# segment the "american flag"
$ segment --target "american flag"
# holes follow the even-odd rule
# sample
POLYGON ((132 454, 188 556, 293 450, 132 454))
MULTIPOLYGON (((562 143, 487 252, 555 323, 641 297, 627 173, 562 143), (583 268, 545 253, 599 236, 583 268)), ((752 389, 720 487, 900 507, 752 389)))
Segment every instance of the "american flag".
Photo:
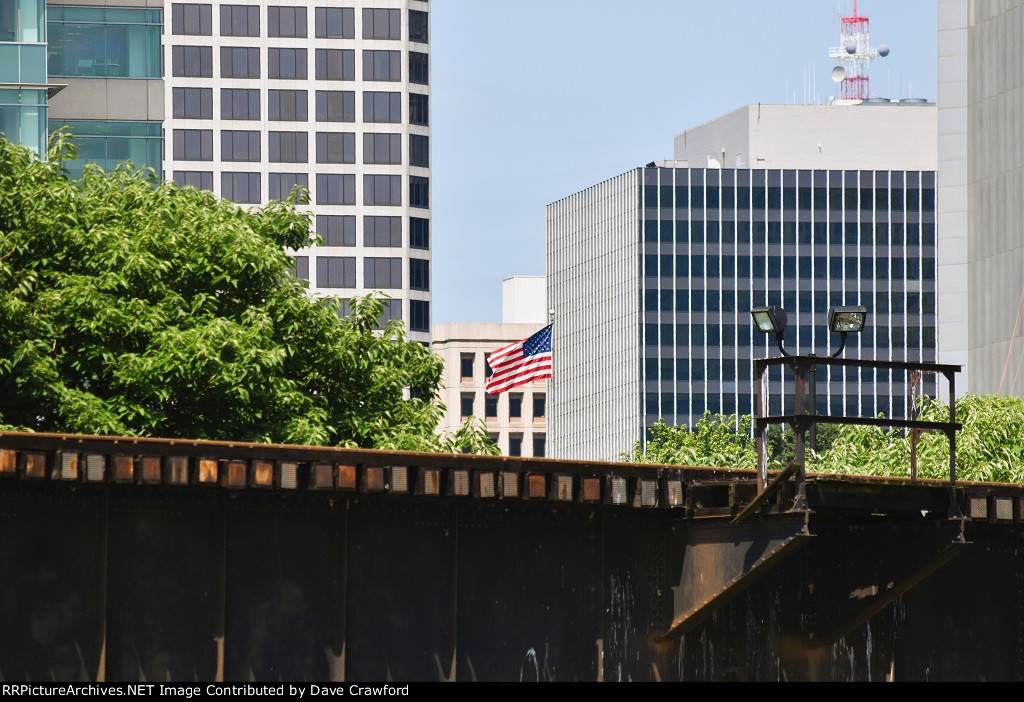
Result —
POLYGON ((552 326, 548 325, 528 338, 510 345, 498 349, 490 353, 487 358, 492 374, 486 385, 487 394, 497 394, 532 381, 551 377, 552 365, 552 355, 551 342, 552 326))

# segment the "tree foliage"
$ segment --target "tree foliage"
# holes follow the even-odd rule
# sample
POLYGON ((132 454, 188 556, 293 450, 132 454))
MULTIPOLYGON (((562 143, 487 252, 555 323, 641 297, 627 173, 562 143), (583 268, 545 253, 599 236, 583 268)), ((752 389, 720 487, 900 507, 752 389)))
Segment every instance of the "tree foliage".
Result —
POLYGON ((79 181, 70 181, 59 162, 75 154, 66 134, 56 133, 45 162, 19 146, 0 140, 0 383, 0 424, 20 429, 113 435, 141 435, 424 450, 470 448, 489 451, 483 430, 469 426, 458 436, 437 437, 434 432, 445 408, 437 401, 443 361, 421 344, 407 340, 402 323, 391 321, 377 331, 383 301, 370 297, 353 299, 348 317, 340 319, 338 299, 315 299, 291 272, 293 261, 288 252, 310 244, 309 219, 288 201, 248 211, 197 189, 159 182, 155 174, 125 164, 108 173, 92 166, 79 181))
MULTIPOLYGON (((955 417, 964 427, 957 433, 956 466, 958 480, 993 482, 1024 483, 1024 400, 1012 397, 967 394, 957 400, 955 417)), ((752 418, 748 415, 741 418, 705 413, 692 432, 686 427, 670 427, 660 420, 652 428, 645 448, 638 441, 632 453, 622 457, 638 462, 678 465, 713 466, 752 469, 756 467, 756 443, 751 434, 752 418)), ((807 468, 811 472, 859 475, 910 476, 910 437, 906 431, 854 425, 822 425, 819 429, 818 451, 808 450, 807 468)), ((949 443, 944 433, 930 432, 922 435, 918 444, 918 478, 949 479, 949 443)), ((792 430, 768 433, 769 468, 778 469, 785 465, 793 456, 792 430)), ((918 419, 926 421, 948 421, 948 407, 937 400, 923 396, 918 419)))

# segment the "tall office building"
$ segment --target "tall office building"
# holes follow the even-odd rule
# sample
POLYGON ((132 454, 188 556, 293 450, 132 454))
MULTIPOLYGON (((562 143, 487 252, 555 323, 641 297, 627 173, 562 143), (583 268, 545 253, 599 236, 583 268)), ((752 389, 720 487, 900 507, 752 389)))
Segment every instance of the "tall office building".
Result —
POLYGON ((402 319, 414 340, 430 340, 430 239, 429 18, 426 0, 353 0, 342 5, 312 2, 302 4, 201 2, 166 3, 164 35, 165 99, 171 115, 165 124, 165 175, 178 183, 209 189, 222 197, 248 206, 286 198, 296 185, 310 193, 308 206, 323 244, 303 250, 297 258, 297 272, 310 280, 314 292, 345 297, 380 291, 389 297, 384 319, 402 319))
POLYGON ((377 291, 389 297, 384 319, 401 318, 415 341, 430 339, 430 236, 429 7, 427 0, 351 0, 343 5, 309 2, 295 4, 149 1, 141 0, 0 0, 0 132, 43 153, 49 132, 66 125, 75 134, 80 158, 67 164, 74 176, 90 161, 109 169, 128 159, 182 185, 198 186, 247 207, 287 198, 295 185, 309 193, 307 209, 324 244, 299 251, 295 267, 316 293, 348 297, 377 291))
POLYGON ((938 0, 939 93, 938 98, 939 160, 938 201, 939 361, 965 365, 966 375, 957 385, 958 391, 1024 396, 1024 155, 1021 138, 1024 131, 1024 73, 1024 39, 1020 30, 1024 21, 1024 0, 1007 0, 998 3, 963 0, 938 0))
MULTIPOLYGON (((750 309, 761 305, 781 305, 790 316, 785 341, 788 351, 823 354, 836 347, 826 325, 829 306, 863 305, 871 312, 865 333, 851 337, 848 356, 935 361, 935 106, 879 102, 852 106, 749 106, 676 137, 676 160, 652 163, 632 170, 547 206, 548 304, 554 309, 553 372, 550 386, 549 453, 558 458, 612 460, 646 437, 646 429, 659 419, 691 427, 705 412, 751 414, 756 392, 752 360, 778 354, 773 340, 753 330, 750 309)), ((906 377, 848 373, 818 371, 819 409, 849 415, 904 414, 907 410, 906 377)), ((769 382, 771 411, 782 413, 784 395, 781 374, 769 382)), ((928 378, 922 390, 934 393, 934 378, 928 378)))

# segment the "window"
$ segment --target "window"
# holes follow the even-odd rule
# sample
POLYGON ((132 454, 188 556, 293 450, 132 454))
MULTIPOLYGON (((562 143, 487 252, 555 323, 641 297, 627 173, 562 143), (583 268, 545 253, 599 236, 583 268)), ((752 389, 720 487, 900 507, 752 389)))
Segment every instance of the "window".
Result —
POLYGON ((315 75, 317 80, 354 80, 355 74, 355 67, 354 50, 342 49, 315 49, 315 75))
POLYGON ((252 204, 259 203, 261 199, 260 174, 256 173, 230 172, 222 172, 221 197, 239 203, 252 204))
POLYGON ((522 446, 523 438, 522 434, 509 434, 509 456, 522 456, 522 446))
POLYGON ((256 37, 260 35, 259 6, 239 5, 222 5, 220 14, 221 20, 220 32, 222 36, 251 36, 256 37))
POLYGON ((259 101, 260 93, 259 89, 221 89, 221 118, 225 120, 260 120, 260 106, 259 101))
POLYGON ((221 47, 221 68, 220 75, 224 78, 260 78, 260 68, 259 49, 244 47, 221 47))
POLYGON ((429 71, 428 54, 417 52, 409 52, 409 82, 415 84, 420 84, 425 85, 429 84, 429 71))
POLYGON ((186 46, 172 46, 172 75, 176 77, 212 77, 212 47, 186 46))
POLYGON ((400 10, 394 9, 368 9, 364 9, 362 18, 363 24, 362 39, 401 39, 400 10))
POLYGON ((429 179, 425 177, 415 176, 410 176, 410 206, 420 208, 429 208, 429 179))
POLYGON ((429 167, 429 138, 426 136, 412 134, 409 138, 410 150, 410 166, 429 167))
POLYGON ((364 245, 370 247, 398 247, 402 245, 401 218, 393 216, 364 216, 363 221, 364 245))
POLYGON ((336 133, 316 132, 316 163, 355 163, 355 133, 336 133))
POLYGON ((318 256, 316 260, 317 268, 316 272, 317 276, 316 285, 323 288, 356 288, 355 271, 356 258, 352 257, 318 256))
MULTIPOLYGON (((117 78, 163 78, 161 41, 162 21, 161 10, 123 7, 93 7, 46 5, 45 38, 42 23, 23 21, 34 14, 22 7, 20 27, 12 27, 5 41, 28 42, 46 42, 48 46, 39 46, 39 62, 22 66, 22 74, 28 69, 38 71, 41 78, 47 70, 50 75, 117 78)), ((18 69, 17 60, 1 61, 3 71, 18 69)), ((0 5, 16 9, 18 3, 5 0, 0 5)), ((28 60, 25 50, 37 48, 29 46, 22 50, 22 56, 28 60)), ((172 57, 180 59, 180 52, 172 51, 172 57)), ((21 74, 14 82, 31 77, 21 74)))
POLYGON ((474 373, 475 354, 469 353, 463 353, 460 357, 460 378, 463 380, 472 380, 474 373))
MULTIPOLYGON (((34 123, 24 125, 23 135, 33 133, 35 128, 55 130, 66 125, 75 136, 78 148, 77 159, 63 161, 63 165, 74 179, 82 176, 86 163, 94 163, 110 171, 130 156, 138 167, 150 167, 161 173, 164 148, 163 128, 161 122, 82 120, 41 120, 34 113, 30 118, 34 123)), ((19 103, 10 95, 19 91, 0 90, 0 130, 5 110, 17 110, 19 103), (7 100, 15 104, 8 106, 3 104, 7 100)), ((44 104, 45 91, 25 91, 21 93, 26 107, 44 104)), ((30 140, 34 144, 34 133, 30 140)))
POLYGON ((316 185, 316 204, 355 205, 355 176, 339 174, 318 174, 316 185))
POLYGON ((401 205, 401 176, 383 175, 364 175, 364 205, 401 205))
POLYGON ((546 454, 546 437, 543 433, 539 435, 534 435, 533 440, 533 457, 544 457, 546 454))
POLYGON ((173 117, 177 118, 198 119, 212 119, 213 114, 212 101, 212 88, 172 88, 173 117))
POLYGON ((498 395, 485 395, 485 418, 490 419, 497 419, 497 413, 498 395))
POLYGON ((308 117, 307 98, 307 90, 276 90, 270 89, 268 93, 268 118, 272 121, 307 121, 308 117))
POLYGON ((268 37, 292 37, 299 38, 307 36, 307 19, 306 8, 301 6, 271 6, 267 8, 268 16, 268 37))
POLYGON ((268 53, 268 78, 302 80, 307 79, 307 58, 306 49, 300 48, 269 48, 268 53))
POLYGON ((355 93, 351 91, 316 91, 315 98, 316 120, 331 122, 355 122, 355 93))
POLYGON ((473 415, 474 411, 474 395, 470 393, 463 393, 460 398, 460 415, 462 419, 466 419, 473 415))
POLYGON ((269 161, 273 163, 306 163, 308 159, 308 134, 304 132, 283 132, 271 131, 269 135, 269 161))
POLYGON ((173 171, 173 179, 176 184, 183 187, 188 186, 210 191, 213 191, 213 173, 205 171, 173 171))
POLYGON ((380 258, 366 257, 364 261, 364 287, 382 290, 387 289, 400 289, 402 285, 401 273, 402 265, 402 259, 395 257, 380 258))
POLYGON ((429 332, 430 315, 429 310, 429 302, 420 300, 410 300, 410 318, 409 327, 411 331, 429 332))
POLYGON ((293 275, 297 278, 305 280, 308 282, 309 278, 309 256, 297 256, 293 258, 295 262, 293 270, 293 275))
POLYGON ((319 38, 336 38, 351 39, 355 38, 354 8, 315 8, 315 36, 319 38))
POLYGON ((413 258, 409 260, 410 267, 409 274, 410 280, 409 287, 413 290, 429 291, 429 260, 413 258))
POLYGON ((401 123, 401 93, 393 92, 363 92, 363 121, 374 123, 401 123))
POLYGON ((384 302, 384 310, 378 323, 377 329, 382 329, 387 322, 394 320, 402 321, 402 300, 385 299, 384 302))
POLYGON ((429 96, 416 93, 410 93, 409 98, 409 124, 429 126, 429 96))
POLYGON ((316 215, 316 222, 317 233, 322 237, 326 246, 333 246, 354 247, 356 243, 356 219, 354 215, 316 215))
POLYGON ((410 223, 410 247, 420 249, 429 249, 429 220, 423 218, 411 217, 409 221, 410 223))
POLYGON ((364 133, 363 164, 401 164, 401 134, 364 133))
POLYGON ((260 131, 222 130, 221 135, 221 159, 225 161, 247 161, 256 162, 261 160, 260 137, 260 131))
POLYGON ((518 420, 522 418, 522 409, 523 395, 518 393, 509 395, 509 418, 513 420, 518 420))
POLYGON ((372 80, 379 81, 401 81, 401 61, 400 52, 396 51, 376 50, 363 50, 363 79, 368 81, 372 80))
POLYGON ((172 3, 172 35, 203 35, 208 36, 212 35, 212 6, 208 4, 190 4, 172 3))
POLYGON ((213 157, 213 130, 174 129, 173 134, 173 156, 175 160, 194 160, 211 161, 213 157))
POLYGON ((535 393, 533 396, 533 418, 535 419, 544 418, 546 409, 546 396, 542 393, 535 393))
POLYGON ((428 13, 422 11, 410 10, 408 14, 409 18, 409 40, 415 42, 424 43, 428 43, 428 13))
POLYGON ((269 194, 269 199, 274 200, 283 201, 287 199, 295 186, 300 186, 303 190, 308 191, 308 175, 305 173, 270 173, 268 176, 269 194))

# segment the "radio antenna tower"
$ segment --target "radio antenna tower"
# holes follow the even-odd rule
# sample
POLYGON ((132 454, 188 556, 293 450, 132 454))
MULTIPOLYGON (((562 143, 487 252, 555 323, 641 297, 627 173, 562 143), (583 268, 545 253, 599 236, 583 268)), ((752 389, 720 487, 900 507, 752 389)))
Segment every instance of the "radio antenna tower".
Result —
POLYGON ((853 14, 841 17, 840 30, 840 46, 831 48, 828 55, 839 63, 832 71, 833 82, 840 83, 840 94, 837 102, 849 104, 867 100, 870 96, 870 82, 868 71, 871 61, 889 55, 889 48, 883 44, 876 48, 870 46, 868 17, 860 15, 857 10, 857 0, 853 0, 853 14))

